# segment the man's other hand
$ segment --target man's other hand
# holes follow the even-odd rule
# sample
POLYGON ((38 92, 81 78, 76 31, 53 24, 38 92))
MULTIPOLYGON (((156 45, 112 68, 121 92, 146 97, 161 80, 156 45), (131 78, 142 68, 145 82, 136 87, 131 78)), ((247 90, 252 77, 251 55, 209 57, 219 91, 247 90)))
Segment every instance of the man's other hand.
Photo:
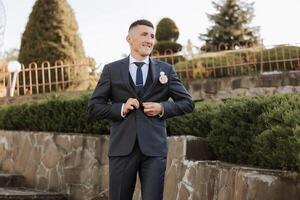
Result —
POLYGON ((131 110, 138 109, 139 107, 139 101, 137 99, 133 98, 129 98, 124 105, 123 112, 124 116, 125 115, 131 111, 131 110))
POLYGON ((155 116, 161 114, 163 111, 163 107, 161 103, 151 102, 144 102, 143 105, 144 109, 144 113, 148 116, 155 116))

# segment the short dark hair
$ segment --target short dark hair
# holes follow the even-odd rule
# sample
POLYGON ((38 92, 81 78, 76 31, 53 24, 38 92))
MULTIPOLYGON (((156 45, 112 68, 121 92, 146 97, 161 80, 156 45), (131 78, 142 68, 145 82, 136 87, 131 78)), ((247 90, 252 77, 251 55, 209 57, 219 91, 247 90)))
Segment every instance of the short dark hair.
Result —
POLYGON ((153 24, 149 21, 145 19, 141 19, 139 20, 134 21, 131 25, 130 24, 129 30, 133 28, 134 27, 138 26, 139 25, 144 25, 149 27, 154 28, 153 24))

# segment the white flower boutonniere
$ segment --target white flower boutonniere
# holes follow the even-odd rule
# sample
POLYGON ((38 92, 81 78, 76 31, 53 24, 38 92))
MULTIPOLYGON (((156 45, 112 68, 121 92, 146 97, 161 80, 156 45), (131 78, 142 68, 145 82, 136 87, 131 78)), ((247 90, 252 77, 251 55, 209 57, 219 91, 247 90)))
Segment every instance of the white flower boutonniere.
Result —
POLYGON ((168 81, 168 79, 166 75, 165 76, 165 72, 161 71, 160 74, 159 80, 161 84, 166 84, 168 81))

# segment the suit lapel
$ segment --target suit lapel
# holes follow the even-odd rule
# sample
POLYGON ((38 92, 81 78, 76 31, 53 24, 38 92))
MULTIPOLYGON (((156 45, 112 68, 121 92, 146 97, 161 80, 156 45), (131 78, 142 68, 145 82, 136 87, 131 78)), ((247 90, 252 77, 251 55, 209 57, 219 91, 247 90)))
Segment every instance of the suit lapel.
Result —
POLYGON ((126 58, 121 61, 121 72, 122 78, 125 84, 129 91, 133 94, 136 99, 137 97, 137 95, 134 89, 134 88, 131 87, 129 80, 129 57, 126 58))
POLYGON ((149 95, 150 94, 154 87, 157 83, 159 78, 160 71, 160 67, 155 60, 154 60, 150 58, 150 62, 149 63, 151 66, 152 80, 153 80, 151 84, 147 90, 145 92, 143 96, 144 99, 147 95, 149 95))
MULTIPOLYGON (((135 98, 138 98, 136 93, 134 89, 130 84, 129 75, 129 57, 125 58, 121 61, 121 72, 122 78, 125 84, 128 89, 132 94, 135 98)), ((149 63, 151 66, 152 80, 153 80, 152 82, 145 92, 143 96, 143 98, 147 97, 147 95, 149 95, 155 86, 158 83, 160 71, 160 67, 156 61, 150 58, 150 62, 149 63)), ((149 74, 149 71, 148 72, 149 74)))

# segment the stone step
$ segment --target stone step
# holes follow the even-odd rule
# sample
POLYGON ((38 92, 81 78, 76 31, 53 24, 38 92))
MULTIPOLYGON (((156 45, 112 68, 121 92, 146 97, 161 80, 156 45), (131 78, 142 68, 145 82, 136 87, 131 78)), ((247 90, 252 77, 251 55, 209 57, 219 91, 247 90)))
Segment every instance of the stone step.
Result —
POLYGON ((39 191, 27 188, 14 188, 4 187, 0 187, 0 200, 69 200, 68 196, 67 194, 63 194, 50 192, 39 191))
POLYGON ((16 174, 6 173, 0 172, 0 187, 24 187, 25 181, 25 177, 21 175, 16 174))

